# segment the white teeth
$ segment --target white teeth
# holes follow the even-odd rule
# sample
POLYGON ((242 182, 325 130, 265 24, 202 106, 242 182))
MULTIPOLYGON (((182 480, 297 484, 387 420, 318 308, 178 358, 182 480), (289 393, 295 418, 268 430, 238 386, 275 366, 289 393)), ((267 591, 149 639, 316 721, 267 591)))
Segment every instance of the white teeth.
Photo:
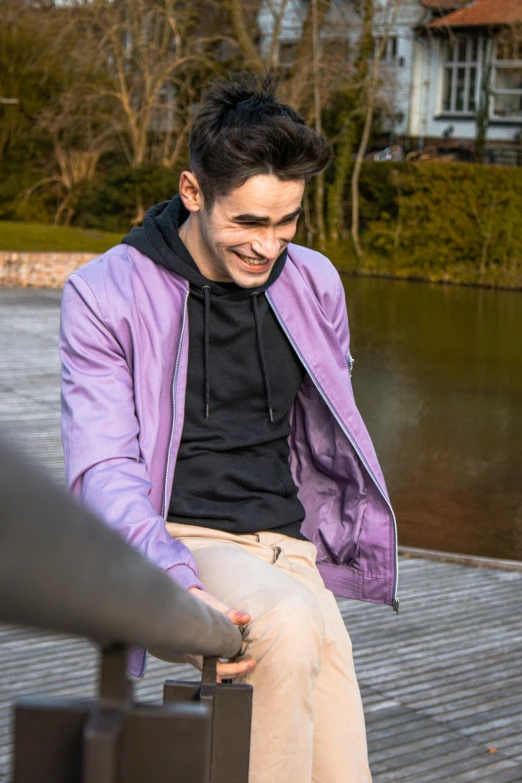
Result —
POLYGON ((237 253, 238 256, 246 263, 250 265, 262 265, 266 264, 266 259, 262 260, 259 260, 247 257, 237 253))

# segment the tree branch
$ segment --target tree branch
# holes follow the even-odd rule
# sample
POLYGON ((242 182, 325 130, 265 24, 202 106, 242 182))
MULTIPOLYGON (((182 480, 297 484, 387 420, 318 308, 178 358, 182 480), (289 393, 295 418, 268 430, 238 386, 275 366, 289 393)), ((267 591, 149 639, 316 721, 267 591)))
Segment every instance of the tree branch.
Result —
POLYGON ((250 34, 246 25, 243 10, 244 4, 242 0, 226 0, 226 5, 229 11, 233 30, 239 46, 244 57, 246 66, 253 69, 263 70, 263 64, 254 41, 250 34))

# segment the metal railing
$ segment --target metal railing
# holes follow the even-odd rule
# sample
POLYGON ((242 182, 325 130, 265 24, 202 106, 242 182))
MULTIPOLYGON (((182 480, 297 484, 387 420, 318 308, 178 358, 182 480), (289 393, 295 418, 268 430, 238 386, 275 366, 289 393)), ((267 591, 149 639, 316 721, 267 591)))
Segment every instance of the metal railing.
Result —
POLYGON ((252 689, 245 686, 215 684, 215 658, 232 658, 239 653, 243 636, 228 618, 200 602, 176 584, 64 491, 53 484, 35 467, 0 441, 0 622, 28 626, 87 637, 102 647, 98 698, 95 702, 77 701, 20 700, 15 711, 14 783, 153 783, 170 780, 180 783, 246 783, 248 772, 248 749, 252 689), (168 658, 188 652, 214 658, 206 663, 205 683, 177 701, 168 701, 176 691, 172 683, 165 704, 153 707, 133 703, 131 685, 126 676, 127 653, 130 646, 162 650, 168 658), (216 747, 217 722, 239 719, 247 746, 238 757, 238 745, 230 748, 233 760, 216 747), (234 716, 216 708, 226 690, 233 693, 234 716))

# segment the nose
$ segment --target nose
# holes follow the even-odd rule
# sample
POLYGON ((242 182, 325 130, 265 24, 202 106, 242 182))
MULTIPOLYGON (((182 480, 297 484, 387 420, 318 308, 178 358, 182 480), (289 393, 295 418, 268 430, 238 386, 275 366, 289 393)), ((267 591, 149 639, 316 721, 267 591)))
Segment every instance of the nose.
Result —
POLYGON ((280 244, 276 236, 275 229, 267 226, 263 228, 261 232, 251 241, 251 246, 255 253, 264 258, 272 259, 279 255, 280 244))

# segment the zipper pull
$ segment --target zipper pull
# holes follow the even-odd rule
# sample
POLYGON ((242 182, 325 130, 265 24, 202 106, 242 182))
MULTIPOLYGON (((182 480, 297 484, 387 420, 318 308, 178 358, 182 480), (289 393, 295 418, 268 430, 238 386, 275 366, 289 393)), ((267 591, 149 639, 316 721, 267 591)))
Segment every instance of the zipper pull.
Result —
POLYGON ((392 601, 392 607, 395 613, 395 614, 399 614, 399 600, 398 598, 394 598, 392 601))

